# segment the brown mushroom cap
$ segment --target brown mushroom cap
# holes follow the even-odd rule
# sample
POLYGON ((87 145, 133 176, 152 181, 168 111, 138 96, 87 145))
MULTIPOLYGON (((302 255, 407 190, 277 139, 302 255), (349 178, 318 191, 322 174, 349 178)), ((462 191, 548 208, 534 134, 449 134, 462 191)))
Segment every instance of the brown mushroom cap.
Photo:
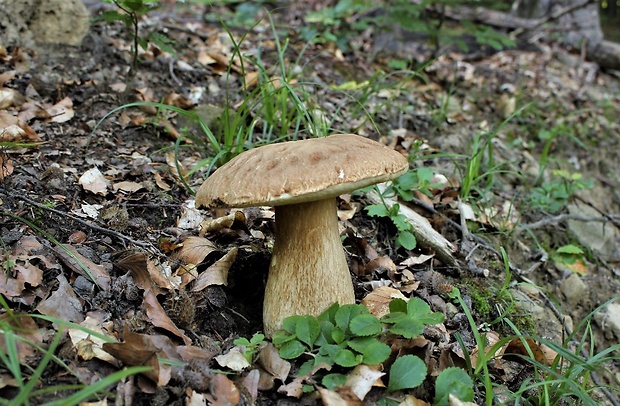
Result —
POLYGON ((247 151, 234 158, 217 170, 201 185, 196 195, 197 207, 205 206, 214 207, 246 207, 262 205, 286 205, 318 200, 337 196, 354 190, 398 177, 408 169, 408 161, 403 155, 375 141, 353 134, 340 134, 326 137, 272 144, 247 151))

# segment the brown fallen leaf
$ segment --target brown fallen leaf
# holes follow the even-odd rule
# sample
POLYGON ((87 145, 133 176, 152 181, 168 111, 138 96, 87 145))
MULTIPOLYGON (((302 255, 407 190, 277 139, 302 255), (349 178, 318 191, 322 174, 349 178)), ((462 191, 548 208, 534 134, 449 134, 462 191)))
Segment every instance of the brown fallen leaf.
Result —
POLYGON ((113 321, 104 321, 110 316, 102 311, 94 311, 86 314, 86 319, 79 325, 86 329, 70 328, 67 331, 71 340, 71 342, 78 351, 78 355, 81 359, 88 360, 95 358, 111 363, 111 364, 119 366, 118 360, 110 354, 104 351, 102 347, 106 341, 88 332, 85 329, 101 334, 110 338, 110 341, 115 339, 112 333, 113 327, 113 321))
POLYGON ((49 114, 52 122, 59 123, 63 123, 73 118, 75 113, 74 113, 72 100, 68 97, 65 97, 57 103, 50 107, 46 109, 49 114))
POLYGON ((53 292, 48 298, 44 300, 37 306, 36 310, 44 315, 66 321, 80 323, 84 321, 83 305, 64 276, 61 274, 56 277, 59 283, 58 289, 53 292))
POLYGON ((224 375, 215 373, 211 379, 210 390, 210 394, 205 396, 207 400, 209 400, 210 404, 214 406, 231 406, 238 405, 241 399, 241 395, 238 388, 235 386, 234 382, 229 379, 224 375))
POLYGON ((349 393, 345 390, 339 391, 334 391, 324 388, 319 387, 318 389, 323 405, 328 406, 362 406, 364 403, 353 394, 349 393))
POLYGON ((144 375, 160 386, 166 385, 170 381, 173 371, 172 366, 166 363, 159 362, 159 358, 174 361, 182 361, 176 350, 176 346, 167 336, 152 334, 141 334, 132 332, 126 327, 123 333, 123 342, 117 343, 104 343, 102 348, 124 364, 128 366, 139 366, 143 365, 153 367, 151 371, 144 373, 144 375))
POLYGON ((193 288, 190 290, 194 292, 200 291, 209 286, 214 285, 222 285, 226 286, 228 283, 228 271, 235 260, 239 248, 235 247, 200 274, 196 279, 193 288))
MULTIPOLYGON (((34 358, 38 352, 36 347, 43 348, 44 346, 43 342, 44 330, 40 329, 35 322, 33 318, 26 314, 8 313, 0 314, 0 321, 7 324, 12 327, 13 332, 25 340, 15 340, 14 342, 20 364, 25 365, 29 365, 28 360, 34 358)), ((3 330, 0 330, 0 349, 4 354, 8 354, 3 330)))
POLYGON ((0 180, 1 180, 8 176, 12 174, 14 169, 13 162, 8 154, 2 151, 0 151, 0 180))
POLYGON ((364 400, 367 393, 371 390, 373 386, 384 386, 380 379, 386 373, 379 371, 380 366, 370 366, 361 364, 355 367, 348 375, 345 385, 351 388, 353 392, 360 400, 364 400))
POLYGON ((115 255, 120 258, 113 264, 117 267, 131 273, 133 281, 140 289, 147 290, 151 290, 154 294, 158 295, 164 292, 163 290, 159 288, 151 278, 148 268, 149 268, 148 262, 150 262, 147 255, 143 252, 126 251, 115 255))
POLYGON ((388 286, 382 286, 375 289, 364 297, 361 302, 370 312, 370 313, 378 318, 380 318, 390 312, 389 308, 389 304, 393 299, 398 298, 405 300, 408 299, 398 290, 388 286))
POLYGON ((102 265, 96 264, 87 258, 80 254, 74 246, 69 244, 63 244, 64 249, 59 246, 54 247, 54 251, 63 263, 76 273, 96 283, 102 290, 108 290, 110 286, 110 276, 108 270, 102 265))
POLYGON ((244 356, 242 347, 236 346, 232 348, 226 353, 216 356, 215 359, 220 366, 231 370, 236 372, 240 372, 250 367, 251 365, 244 356))
POLYGON ((278 350, 272 343, 269 343, 261 349, 258 355, 257 362, 265 371, 284 382, 286 381, 291 369, 291 363, 280 357, 278 350))
POLYGON ((203 237, 190 236, 182 241, 182 245, 180 249, 176 251, 175 258, 180 260, 184 263, 197 265, 202 263, 207 256, 212 252, 217 251, 217 247, 209 240, 203 237))
POLYGON ((136 182, 126 181, 122 181, 113 184, 112 187, 114 191, 114 192, 118 192, 120 190, 126 192, 132 193, 142 189, 145 187, 141 184, 136 182))
POLYGON ((156 295, 150 290, 144 292, 144 301, 143 303, 147 316, 154 326, 167 330, 183 340, 186 345, 191 345, 191 339, 184 334, 174 323, 169 317, 157 299, 156 295))

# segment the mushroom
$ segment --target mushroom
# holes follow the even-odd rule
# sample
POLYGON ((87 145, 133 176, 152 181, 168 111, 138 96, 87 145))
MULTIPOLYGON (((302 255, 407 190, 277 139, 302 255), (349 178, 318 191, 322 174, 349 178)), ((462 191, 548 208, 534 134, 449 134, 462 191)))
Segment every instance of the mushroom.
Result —
POLYGON ((275 239, 263 304, 263 319, 265 335, 270 336, 281 327, 283 319, 292 315, 318 315, 334 303, 347 304, 355 302, 354 290, 338 228, 336 196, 398 177, 408 170, 408 161, 403 155, 375 141, 353 134, 342 134, 325 137, 273 144, 246 151, 226 163, 207 178, 196 193, 196 207, 247 207, 265 205, 275 206, 276 231, 275 239))

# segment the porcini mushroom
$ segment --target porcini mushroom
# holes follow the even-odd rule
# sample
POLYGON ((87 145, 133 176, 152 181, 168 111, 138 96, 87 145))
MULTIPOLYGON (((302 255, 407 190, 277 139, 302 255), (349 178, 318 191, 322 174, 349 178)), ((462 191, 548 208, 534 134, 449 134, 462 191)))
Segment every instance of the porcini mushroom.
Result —
POLYGON ((272 144, 244 152, 223 165, 204 181, 196 195, 196 207, 247 207, 263 205, 275 206, 276 231, 273 251, 264 298, 263 319, 265 335, 270 336, 282 326, 282 321, 288 316, 305 314, 318 315, 334 303, 346 304, 355 302, 353 286, 346 259, 339 235, 336 197, 354 190, 398 177, 408 170, 408 161, 403 155, 375 141, 352 134, 341 134, 326 137, 272 144))

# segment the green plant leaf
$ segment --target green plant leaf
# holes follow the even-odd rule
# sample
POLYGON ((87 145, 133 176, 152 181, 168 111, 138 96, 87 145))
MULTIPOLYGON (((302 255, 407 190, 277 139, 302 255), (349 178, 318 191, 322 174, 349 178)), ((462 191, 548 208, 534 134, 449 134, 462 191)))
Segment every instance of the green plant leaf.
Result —
POLYGON ((338 303, 335 303, 332 305, 320 315, 318 316, 318 320, 319 322, 326 321, 330 322, 335 325, 335 315, 339 308, 340 307, 338 303))
POLYGON ((391 350, 387 344, 380 342, 376 337, 364 337, 362 338, 358 338, 348 341, 348 346, 354 350, 362 354, 363 358, 362 362, 365 364, 372 365, 379 364, 385 361, 389 357, 391 350))
POLYGON ((285 343, 280 347, 279 352, 280 356, 285 359, 293 359, 297 358, 303 354, 307 349, 305 345, 301 342, 297 340, 293 340, 285 343))
POLYGON ((579 247, 572 244, 568 244, 570 245, 565 245, 561 247, 559 247, 556 251, 556 253, 562 254, 577 255, 583 255, 584 251, 579 247))
POLYGON ((389 217, 389 213, 387 208, 384 205, 380 204, 372 204, 374 205, 369 205, 365 207, 365 209, 369 216, 376 217, 389 217))
POLYGON ((423 382, 427 373, 427 369, 425 364, 419 357, 411 355, 406 355, 399 358, 395 361, 390 370, 388 388, 386 389, 390 392, 403 389, 415 388, 423 382))
POLYGON ((456 367, 449 367, 442 371, 437 378, 435 384, 435 399, 434 406, 449 406, 449 395, 453 394, 462 401, 467 402, 471 402, 474 398, 473 383, 472 379, 463 369, 456 367))
POLYGON ((320 321, 320 331, 319 335, 315 341, 315 346, 321 346, 327 344, 334 344, 335 342, 332 336, 333 330, 334 330, 334 326, 331 322, 327 321, 320 321))
POLYGON ((368 314, 369 312, 364 306, 356 304, 348 304, 340 307, 337 311, 335 315, 335 321, 337 326, 345 332, 349 331, 349 325, 352 319, 357 316, 363 314, 368 314))
POLYGON ((345 339, 345 333, 342 329, 338 327, 334 327, 332 331, 332 340, 337 344, 341 344, 345 339))
POLYGON ((297 337, 293 334, 288 333, 284 330, 277 330, 274 334, 272 338, 272 342, 276 347, 280 347, 285 343, 293 340, 297 337))
POLYGON ((341 366, 346 367, 353 367, 361 363, 363 358, 361 354, 356 354, 350 350, 346 349, 340 349, 335 355, 333 359, 335 363, 341 366))
POLYGON ((433 313, 430 308, 430 307, 426 302, 419 298, 411 298, 407 304, 407 314, 412 318, 424 324, 436 324, 440 323, 444 321, 444 317, 442 313, 433 313))
POLYGON ((296 330, 297 323, 304 318, 304 316, 296 315, 292 316, 290 316, 284 319, 282 325, 284 330, 288 332, 288 333, 295 334, 296 330))
POLYGON ((329 389, 332 390, 337 387, 346 385, 345 384, 347 379, 347 375, 336 373, 331 373, 333 374, 328 374, 323 377, 322 381, 321 381, 324 386, 329 389))
POLYGON ((295 327, 295 334, 299 340, 306 344, 311 348, 318 337, 320 332, 320 327, 319 323, 315 317, 308 315, 302 317, 298 319, 295 327))
POLYGON ((380 322, 375 315, 368 314, 362 314, 355 317, 350 321, 349 327, 352 333, 358 336, 370 336, 379 334, 382 330, 382 326, 380 322))
POLYGON ((408 302, 403 299, 399 298, 394 298, 389 304, 389 309, 391 313, 399 312, 406 313, 407 313, 407 303, 408 302))
POLYGON ((396 244, 408 250, 413 250, 417 245, 417 241, 415 237, 411 232, 407 231, 401 231, 398 235, 396 239, 396 244))
POLYGON ((406 338, 411 338, 416 337, 420 335, 424 332, 424 324, 420 321, 412 318, 408 318, 397 322, 392 326, 390 327, 389 331, 393 334, 402 336, 406 338))

